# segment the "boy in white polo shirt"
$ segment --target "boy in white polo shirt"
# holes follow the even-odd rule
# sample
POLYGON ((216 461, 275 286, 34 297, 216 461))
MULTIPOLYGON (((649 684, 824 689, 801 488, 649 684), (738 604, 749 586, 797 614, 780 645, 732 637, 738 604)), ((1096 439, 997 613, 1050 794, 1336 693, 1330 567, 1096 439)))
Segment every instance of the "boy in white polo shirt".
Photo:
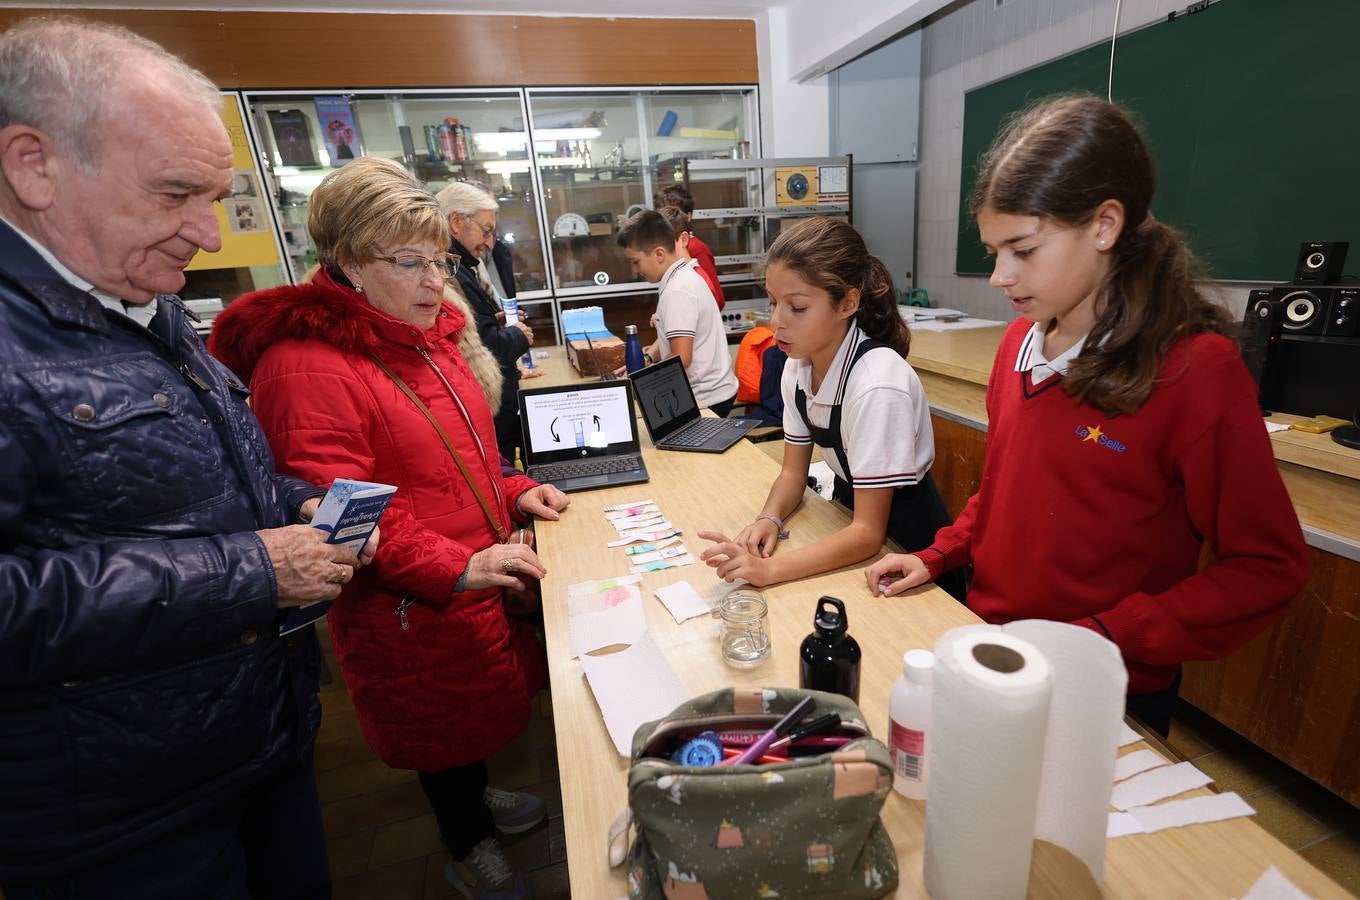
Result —
POLYGON ((635 271, 649 282, 659 284, 660 292, 656 316, 657 341, 644 350, 648 364, 676 355, 681 359, 697 401, 722 418, 729 413, 734 403, 738 384, 719 313, 708 285, 677 250, 677 235, 665 218, 655 211, 646 210, 630 218, 619 231, 618 240, 635 271))

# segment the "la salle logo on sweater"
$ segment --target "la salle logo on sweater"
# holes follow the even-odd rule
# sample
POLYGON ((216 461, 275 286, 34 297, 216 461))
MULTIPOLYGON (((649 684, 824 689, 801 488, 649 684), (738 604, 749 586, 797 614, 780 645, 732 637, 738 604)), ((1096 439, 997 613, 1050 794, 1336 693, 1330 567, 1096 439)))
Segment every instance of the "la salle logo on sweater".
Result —
POLYGON ((1092 426, 1078 425, 1075 430, 1075 434, 1085 442, 1092 442, 1118 453, 1124 453, 1127 448, 1125 444, 1111 438, 1102 431, 1099 426, 1092 426))

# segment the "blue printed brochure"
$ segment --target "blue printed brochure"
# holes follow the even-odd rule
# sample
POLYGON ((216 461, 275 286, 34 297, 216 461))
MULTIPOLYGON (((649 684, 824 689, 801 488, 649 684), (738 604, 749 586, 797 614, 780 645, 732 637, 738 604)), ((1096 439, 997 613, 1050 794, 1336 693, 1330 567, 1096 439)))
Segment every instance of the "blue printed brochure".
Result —
MULTIPOLYGON (((391 485, 340 478, 334 481, 321 503, 310 524, 328 533, 327 543, 344 545, 359 555, 397 489, 391 485)), ((280 623, 280 636, 310 624, 325 615, 331 605, 331 601, 318 601, 304 606, 289 609, 280 623)))

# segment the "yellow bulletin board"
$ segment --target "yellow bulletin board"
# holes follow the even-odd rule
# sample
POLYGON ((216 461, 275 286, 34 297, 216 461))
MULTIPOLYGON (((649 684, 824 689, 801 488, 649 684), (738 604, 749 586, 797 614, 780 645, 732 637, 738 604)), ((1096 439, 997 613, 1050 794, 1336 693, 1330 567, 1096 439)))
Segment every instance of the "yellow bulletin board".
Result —
POLYGON ((277 238, 269 211, 264 185, 253 154, 236 94, 224 92, 221 116, 232 141, 234 174, 231 195, 222 200, 217 209, 223 247, 216 253, 199 252, 187 266, 188 270, 223 269, 280 264, 280 258, 277 238))

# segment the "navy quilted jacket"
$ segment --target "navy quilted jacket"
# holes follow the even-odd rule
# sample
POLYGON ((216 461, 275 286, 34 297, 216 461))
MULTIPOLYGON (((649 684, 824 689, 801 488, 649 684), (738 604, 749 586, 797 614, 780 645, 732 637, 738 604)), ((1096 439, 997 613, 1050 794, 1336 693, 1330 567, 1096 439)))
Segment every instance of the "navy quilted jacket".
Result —
POLYGON ((68 285, 8 226, 0 222, 0 880, 50 877, 102 860, 219 808, 291 761, 308 755, 319 719, 316 637, 310 629, 279 639, 274 574, 256 530, 289 524, 303 500, 321 492, 305 482, 275 475, 273 459, 238 381, 206 353, 178 299, 164 296, 149 330, 133 323, 68 285))

